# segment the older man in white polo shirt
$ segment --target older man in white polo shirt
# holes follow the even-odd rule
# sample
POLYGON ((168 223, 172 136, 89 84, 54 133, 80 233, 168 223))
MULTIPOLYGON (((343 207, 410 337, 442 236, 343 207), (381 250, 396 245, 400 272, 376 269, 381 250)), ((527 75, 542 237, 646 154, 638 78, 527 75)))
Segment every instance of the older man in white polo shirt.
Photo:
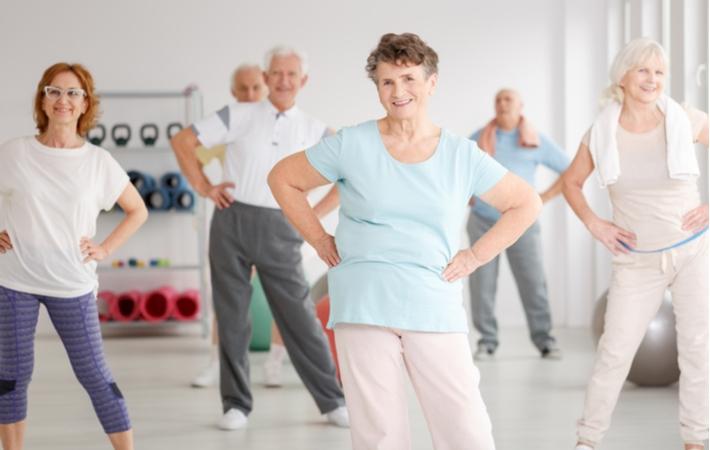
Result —
MULTIPOLYGON (((337 381, 335 366, 311 301, 302 266, 301 253, 302 238, 286 220, 267 186, 267 176, 274 164, 283 158, 317 143, 327 131, 325 124, 303 112, 295 104, 296 96, 308 79, 305 55, 291 48, 277 47, 268 52, 265 59, 265 81, 270 90, 267 100, 256 103, 233 103, 178 133, 171 142, 182 171, 199 194, 210 198, 216 205, 210 232, 209 254, 214 303, 218 321, 220 353, 220 386, 224 415, 217 426, 230 430, 244 427, 253 404, 249 383, 248 347, 251 335, 249 305, 251 293, 250 275, 251 265, 256 266, 276 324, 281 332, 293 365, 321 411, 331 424, 348 427, 348 418, 342 391, 337 381), (227 143, 223 182, 213 186, 204 174, 197 160, 195 149, 201 145, 210 147, 227 143)), ((315 208, 325 214, 337 201, 337 192, 334 188, 315 208)))

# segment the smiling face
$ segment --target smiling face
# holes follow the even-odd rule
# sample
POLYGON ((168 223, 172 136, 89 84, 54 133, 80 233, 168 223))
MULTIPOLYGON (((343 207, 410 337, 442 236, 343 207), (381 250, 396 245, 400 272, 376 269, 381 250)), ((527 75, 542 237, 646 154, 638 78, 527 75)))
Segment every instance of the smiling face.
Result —
POLYGON ((429 99, 434 92, 437 80, 437 73, 427 77, 422 65, 395 64, 384 62, 379 62, 375 71, 375 80, 380 101, 389 117, 401 120, 412 119, 426 114, 429 99))
POLYGON ((57 99, 53 99, 45 94, 42 103, 42 109, 48 117, 49 126, 64 125, 72 125, 76 128, 79 118, 86 111, 87 105, 86 97, 82 96, 77 97, 68 95, 67 90, 72 88, 77 89, 83 89, 80 80, 74 73, 68 71, 57 74, 51 81, 49 85, 62 90, 62 94, 57 99))
POLYGON ((305 85, 308 77, 303 74, 300 58, 294 54, 288 55, 276 55, 272 58, 268 68, 264 74, 264 79, 266 84, 269 89, 269 99, 278 109, 283 110, 290 109, 295 103, 296 97, 301 88, 305 85))
POLYGON ((619 83, 624 92, 624 98, 642 103, 655 103, 664 90, 667 69, 665 64, 661 58, 655 56, 648 59, 639 65, 628 70, 619 83))

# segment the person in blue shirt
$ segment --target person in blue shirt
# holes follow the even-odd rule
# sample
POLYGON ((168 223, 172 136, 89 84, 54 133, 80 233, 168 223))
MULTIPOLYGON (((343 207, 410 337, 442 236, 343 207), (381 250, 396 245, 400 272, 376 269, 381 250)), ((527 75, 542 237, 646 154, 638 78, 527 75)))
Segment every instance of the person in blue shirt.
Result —
POLYGON ((284 214, 329 266, 328 279, 331 305, 329 326, 334 328, 339 363, 350 421, 354 449, 410 448, 405 371, 414 386, 436 448, 492 450, 494 445, 490 421, 478 387, 480 377, 471 357, 461 280, 510 245, 534 222, 541 205, 540 198, 527 182, 507 171, 472 142, 434 124, 428 115, 428 105, 438 81, 436 52, 414 34, 385 34, 368 58, 366 68, 386 113, 385 117, 343 129, 304 151, 281 160, 268 176, 271 189, 284 214), (500 220, 471 247, 460 250, 460 228, 468 211, 467 203, 474 194, 502 212, 500 220), (305 197, 309 189, 332 182, 337 183, 341 206, 335 238, 327 234, 305 197))
MULTIPOLYGON (((483 128, 475 132, 471 137, 485 151, 503 166, 534 186, 537 167, 543 165, 560 174, 568 167, 570 160, 563 150, 547 137, 534 131, 522 114, 523 103, 519 94, 511 89, 502 89, 495 96, 495 118, 483 128)), ((557 359, 562 356, 555 339, 551 334, 552 323, 543 266, 540 224, 535 223, 511 246, 505 251, 514 277, 525 312, 531 339, 544 358, 557 359)), ((492 359, 498 346, 497 323, 494 311, 500 258, 496 257, 477 270, 471 275, 469 284, 473 323, 480 336, 474 358, 478 360, 492 359)), ((475 242, 497 223, 501 216, 498 210, 483 198, 474 198, 472 212, 467 225, 467 229, 471 242, 475 242)), ((561 193, 562 183, 560 176, 541 196, 543 204, 561 193)))

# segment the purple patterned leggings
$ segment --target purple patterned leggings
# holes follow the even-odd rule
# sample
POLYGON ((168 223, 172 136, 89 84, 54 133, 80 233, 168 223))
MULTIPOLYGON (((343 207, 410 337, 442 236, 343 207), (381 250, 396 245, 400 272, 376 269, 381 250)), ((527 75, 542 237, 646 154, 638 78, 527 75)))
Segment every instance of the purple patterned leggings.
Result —
POLYGON ((22 293, 0 286, 0 424, 11 424, 25 419, 27 412, 27 390, 34 366, 34 338, 40 303, 44 304, 67 352, 75 375, 89 395, 96 413, 106 433, 122 432, 131 428, 124 399, 112 377, 105 362, 94 293, 72 298, 59 298, 22 293))

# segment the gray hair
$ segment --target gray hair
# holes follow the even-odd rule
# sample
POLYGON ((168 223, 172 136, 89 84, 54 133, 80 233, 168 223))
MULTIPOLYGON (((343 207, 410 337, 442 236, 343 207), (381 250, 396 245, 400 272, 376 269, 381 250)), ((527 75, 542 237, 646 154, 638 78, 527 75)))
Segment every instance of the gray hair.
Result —
POLYGON ((304 52, 300 51, 293 47, 282 45, 278 45, 267 51, 264 57, 264 68, 268 71, 270 67, 272 60, 275 56, 290 56, 292 55, 298 57, 301 67, 302 74, 305 75, 308 73, 308 63, 307 56, 304 52))
POLYGON ((627 43, 623 49, 616 55, 610 68, 609 75, 611 83, 605 90, 602 95, 602 101, 607 103, 613 101, 623 103, 624 93, 620 85, 622 79, 628 71, 640 65, 654 57, 660 58, 667 67, 668 63, 668 58, 666 53, 662 46, 656 41, 650 38, 642 37, 633 40, 627 43))
POLYGON ((261 67, 255 63, 242 63, 232 72, 230 86, 231 90, 235 90, 235 83, 236 77, 240 72, 248 70, 256 70, 260 72, 262 71, 261 67))

